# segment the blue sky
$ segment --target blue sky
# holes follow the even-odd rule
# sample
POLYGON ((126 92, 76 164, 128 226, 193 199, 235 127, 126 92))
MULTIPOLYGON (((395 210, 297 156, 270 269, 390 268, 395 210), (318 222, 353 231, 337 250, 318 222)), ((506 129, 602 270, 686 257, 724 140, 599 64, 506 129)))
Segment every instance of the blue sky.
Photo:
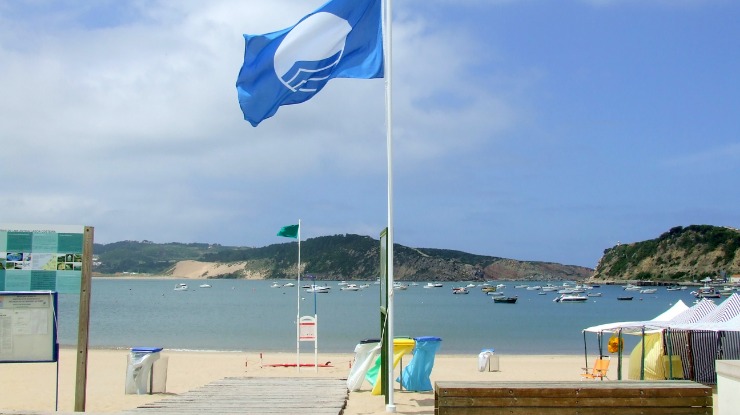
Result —
MULTIPOLYGON (((442 248, 523 260, 548 261, 594 267, 605 249, 617 244, 655 238, 672 227, 699 224, 740 227, 740 25, 740 3, 727 0, 397 0, 393 2, 394 241, 408 246, 442 248)), ((383 80, 334 80, 308 103, 285 107, 255 129, 242 119, 234 85, 243 58, 243 33, 266 33, 290 26, 322 4, 323 0, 95 1, 74 0, 21 2, 0 0, 0 134, 5 150, 0 172, 6 191, 0 202, 0 222, 94 225, 96 243, 134 240, 219 243, 225 245, 260 246, 287 241, 274 235, 281 227, 302 220, 302 238, 350 233, 377 236, 386 223, 386 154, 383 80)))

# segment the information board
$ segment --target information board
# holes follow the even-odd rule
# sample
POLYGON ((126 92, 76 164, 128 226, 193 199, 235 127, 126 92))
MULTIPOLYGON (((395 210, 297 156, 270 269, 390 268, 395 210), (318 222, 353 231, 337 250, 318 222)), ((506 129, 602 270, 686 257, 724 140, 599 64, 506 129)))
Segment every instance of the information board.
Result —
POLYGON ((57 292, 0 292, 0 363, 21 362, 56 362, 58 357, 57 333, 56 328, 57 292))
POLYGON ((61 293, 79 293, 82 275, 84 226, 77 226, 0 224, 0 291, 55 291, 61 293))

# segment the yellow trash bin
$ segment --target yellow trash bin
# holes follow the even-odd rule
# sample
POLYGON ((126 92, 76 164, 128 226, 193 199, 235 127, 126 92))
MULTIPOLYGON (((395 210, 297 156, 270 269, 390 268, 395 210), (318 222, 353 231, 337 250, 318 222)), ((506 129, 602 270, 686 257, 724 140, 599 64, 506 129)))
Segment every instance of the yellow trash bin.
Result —
MULTIPOLYGON (((395 338, 394 343, 393 369, 397 366, 403 356, 413 350, 415 346, 415 340, 410 338, 395 338)), ((372 390, 372 395, 380 395, 383 381, 380 370, 378 372, 378 376, 372 390)))

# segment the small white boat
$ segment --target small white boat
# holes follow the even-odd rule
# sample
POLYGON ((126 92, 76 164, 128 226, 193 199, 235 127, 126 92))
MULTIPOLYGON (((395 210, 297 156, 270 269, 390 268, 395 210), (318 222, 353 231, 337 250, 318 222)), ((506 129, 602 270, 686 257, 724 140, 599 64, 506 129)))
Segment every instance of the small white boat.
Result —
POLYGON ((283 284, 283 287, 293 287, 296 285, 293 283, 289 283, 291 282, 283 284))
POLYGON ((176 291, 184 291, 188 289, 188 285, 183 283, 180 283, 176 285, 174 289, 176 291))
POLYGON ((443 287, 443 284, 439 283, 435 283, 429 282, 423 287, 426 288, 438 288, 443 287))
POLYGON ((358 287, 361 289, 369 288, 370 286, 370 284, 362 284, 358 287))
POLYGON ((653 288, 648 288, 650 289, 641 289, 639 292, 642 294, 652 294, 657 292, 657 289, 653 288))
POLYGON ((540 290, 541 288, 541 286, 537 285, 533 286, 529 286, 525 289, 529 290, 533 290, 532 291, 536 290, 540 290))
POLYGON ((306 292, 313 293, 329 293, 331 288, 327 286, 323 286, 313 285, 311 287, 306 289, 306 292))
POLYGON ((394 290, 407 290, 408 288, 408 286, 402 283, 398 282, 394 282, 393 287, 394 290))
POLYGON ((557 287, 552 284, 548 284, 546 285, 541 287, 541 290, 545 292, 550 292, 559 290, 558 289, 558 287, 557 287))
POLYGON ((584 302, 588 300, 588 297, 577 294, 564 294, 559 297, 553 300, 555 302, 584 302))
POLYGON ((732 287, 724 287, 722 288, 717 290, 717 292, 723 296, 729 296, 736 292, 736 289, 732 287))
POLYGON ((469 294, 469 290, 465 287, 456 287, 452 289, 452 293, 455 294, 469 294))
POLYGON ((357 285, 355 284, 346 284, 342 286, 341 285, 340 290, 345 291, 357 291, 361 288, 357 285))
POLYGON ((588 293, 587 296, 590 297, 601 297, 602 295, 602 293, 601 292, 598 292, 594 293, 588 293))
POLYGON ((282 288, 282 285, 276 282, 277 283, 273 283, 270 287, 273 288, 282 288))
POLYGON ((209 284, 205 283, 198 286, 201 288, 209 288, 213 287, 209 284))

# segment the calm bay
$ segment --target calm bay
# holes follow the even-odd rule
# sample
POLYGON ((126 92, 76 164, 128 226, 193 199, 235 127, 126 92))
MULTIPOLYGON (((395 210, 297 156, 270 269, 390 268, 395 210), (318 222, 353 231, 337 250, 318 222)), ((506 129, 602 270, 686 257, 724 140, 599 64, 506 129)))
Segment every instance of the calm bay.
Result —
MULTIPOLYGON (((238 351, 295 351, 297 305, 300 301, 300 315, 318 315, 318 352, 352 352, 359 340, 380 337, 380 285, 373 284, 359 291, 342 291, 336 281, 322 283, 331 287, 329 294, 313 294, 297 287, 270 288, 274 281, 230 280, 95 279, 92 284, 89 347, 104 348, 122 348, 154 346, 170 349, 238 351), (176 283, 188 283, 188 291, 173 291, 176 283), (211 288, 198 288, 203 283, 211 284, 211 288)), ((395 336, 436 336, 442 338, 441 354, 478 354, 482 348, 493 348, 501 354, 582 354, 584 349, 583 328, 599 324, 620 321, 650 320, 680 300, 690 306, 695 299, 688 291, 668 291, 662 286, 655 294, 626 293, 620 285, 601 286, 590 291, 603 293, 601 297, 591 297, 584 304, 554 303, 555 291, 540 296, 539 291, 513 287, 519 282, 504 282, 506 295, 519 297, 515 304, 498 304, 476 286, 466 295, 452 295, 452 287, 468 284, 446 282, 442 288, 423 288, 424 283, 395 292, 395 336), (618 301, 616 296, 633 295, 633 301, 618 301)), ((77 337, 78 296, 68 294, 59 296, 59 341, 62 346, 75 346, 77 337)), ((313 353, 313 343, 301 342, 301 352, 313 353)), ((589 350, 596 350, 596 338, 587 337, 589 350)), ((545 283, 527 282, 530 286, 545 283)))

